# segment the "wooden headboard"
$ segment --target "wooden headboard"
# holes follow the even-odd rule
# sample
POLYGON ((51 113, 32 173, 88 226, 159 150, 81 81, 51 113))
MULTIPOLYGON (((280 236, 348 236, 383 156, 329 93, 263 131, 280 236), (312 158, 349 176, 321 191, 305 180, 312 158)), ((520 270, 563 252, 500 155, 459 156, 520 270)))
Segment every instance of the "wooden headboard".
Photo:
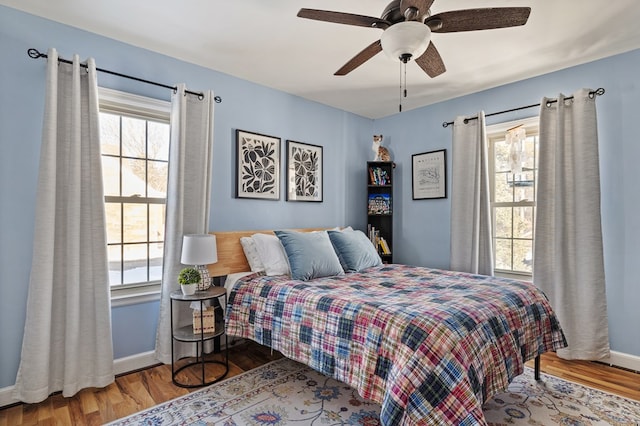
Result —
MULTIPOLYGON (((243 251, 240 241, 240 237, 249 237, 256 233, 273 234, 273 230, 248 230, 246 231, 237 231, 211 232, 211 234, 216 236, 217 249, 218 259, 217 263, 208 265, 209 272, 212 277, 224 276, 233 273, 251 271, 243 251)), ((329 229, 330 228, 306 228, 302 229, 294 229, 297 231, 306 232, 329 229)))

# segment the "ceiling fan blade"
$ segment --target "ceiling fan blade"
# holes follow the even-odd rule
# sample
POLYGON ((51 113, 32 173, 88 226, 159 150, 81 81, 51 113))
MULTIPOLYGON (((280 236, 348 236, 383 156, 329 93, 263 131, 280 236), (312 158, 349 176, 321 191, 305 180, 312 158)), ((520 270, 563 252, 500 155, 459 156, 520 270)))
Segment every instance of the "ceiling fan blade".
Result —
POLYGON ((511 27, 525 25, 530 14, 531 8, 527 7, 506 7, 504 8, 490 8, 472 9, 444 12, 431 16, 424 21, 431 28, 432 32, 440 33, 470 31, 511 27))
POLYGON ((297 16, 303 18, 321 21, 358 26, 385 29, 391 25, 390 23, 380 18, 354 14, 340 12, 303 8, 298 12, 297 16))
POLYGON ((376 40, 357 54, 337 71, 333 74, 337 76, 342 76, 347 74, 365 62, 373 57, 377 54, 382 51, 382 48, 380 40, 376 40))
POLYGON ((400 0, 400 10, 403 16, 408 20, 421 20, 428 12, 434 0, 400 0), (413 14, 409 11, 410 8, 413 8, 417 10, 417 12, 413 14))
POLYGON ((415 61, 421 69, 432 78, 444 73, 446 69, 442 59, 439 53, 434 44, 431 41, 428 46, 426 51, 419 57, 415 61))

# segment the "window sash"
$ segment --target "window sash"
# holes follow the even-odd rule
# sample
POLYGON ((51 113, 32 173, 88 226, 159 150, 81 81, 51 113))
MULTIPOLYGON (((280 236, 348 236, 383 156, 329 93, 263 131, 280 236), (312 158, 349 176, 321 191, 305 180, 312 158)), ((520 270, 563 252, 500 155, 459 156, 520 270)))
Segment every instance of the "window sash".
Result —
MULTIPOLYGON (((487 127, 487 139, 489 143, 490 196, 490 200, 492 219, 492 233, 494 256, 497 262, 498 241, 508 241, 511 246, 510 250, 511 256, 509 264, 511 269, 495 267, 496 273, 500 275, 524 278, 532 277, 532 272, 517 269, 517 263, 515 257, 514 243, 521 242, 530 242, 532 249, 535 237, 532 224, 532 234, 530 238, 515 235, 515 228, 512 211, 509 236, 497 236, 496 215, 497 209, 504 208, 516 209, 529 207, 533 209, 532 221, 535 222, 536 206, 535 194, 537 183, 537 168, 538 158, 534 158, 534 168, 524 170, 522 172, 533 173, 533 200, 496 201, 496 180, 501 176, 515 175, 512 173, 496 171, 496 157, 495 144, 505 140, 504 134, 510 129, 521 124, 527 132, 527 138, 532 137, 538 138, 539 122, 538 117, 532 117, 527 119, 495 124, 487 127)), ((512 187, 512 198, 515 191, 515 187, 512 187)))
MULTIPOLYGON (((104 88, 99 88, 99 98, 100 112, 124 117, 140 119, 149 122, 155 122, 169 124, 171 106, 170 102, 140 96, 104 88)), ((121 213, 124 205, 146 205, 146 237, 144 241, 125 242, 123 227, 126 219, 120 214, 120 236, 118 241, 107 243, 108 247, 120 247, 121 256, 118 260, 121 264, 120 281, 123 282, 124 265, 127 261, 122 254, 125 247, 137 244, 146 246, 146 260, 142 258, 147 279, 152 266, 150 262, 157 261, 157 255, 150 259, 149 244, 164 244, 164 240, 153 240, 149 234, 151 225, 149 206, 154 205, 166 205, 166 198, 132 195, 118 195, 105 195, 105 203, 119 205, 121 213)), ((160 279, 131 283, 110 285, 112 306, 119 306, 150 301, 159 300, 160 290, 160 279)), ((144 195, 149 188, 148 173, 149 163, 168 163, 167 159, 149 157, 148 148, 149 125, 145 124, 145 152, 143 157, 136 155, 123 155, 122 146, 122 133, 118 142, 120 156, 110 153, 101 154, 103 158, 108 157, 113 158, 118 161, 121 168, 123 160, 136 160, 145 161, 145 175, 144 179, 145 189, 144 195)), ((122 167, 119 171, 119 190, 122 191, 122 167)), ((122 131, 122 120, 120 126, 122 131)))

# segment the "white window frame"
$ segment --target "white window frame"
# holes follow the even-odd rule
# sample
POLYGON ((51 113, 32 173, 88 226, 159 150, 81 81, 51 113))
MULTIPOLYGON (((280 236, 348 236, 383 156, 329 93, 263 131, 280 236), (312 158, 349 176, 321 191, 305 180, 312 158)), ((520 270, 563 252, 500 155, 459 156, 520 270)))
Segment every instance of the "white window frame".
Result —
MULTIPOLYGON (((502 203, 495 203, 495 162, 494 141, 498 139, 504 140, 504 135, 508 130, 521 125, 527 130, 527 134, 532 135, 539 136, 539 116, 534 116, 528 118, 506 122, 498 123, 486 126, 486 131, 489 155, 488 156, 489 162, 490 198, 492 221, 492 233, 494 256, 495 259, 495 234, 496 230, 495 221, 495 208, 503 206, 502 203)), ((494 275, 509 278, 531 280, 533 275, 532 273, 516 271, 510 271, 495 269, 494 275)), ((535 201, 524 201, 516 203, 507 203, 511 206, 529 207, 530 206, 534 207, 534 224, 535 222, 536 206, 537 200, 535 201)), ((535 243, 535 232, 531 240, 535 243)), ((537 181, 535 184, 537 189, 537 181)))
MULTIPOLYGON (((170 102, 142 96, 120 91, 99 87, 99 104, 100 112, 105 112, 145 119, 165 121, 169 121, 171 106, 170 102)), ((111 306, 115 307, 156 301, 160 299, 161 287, 161 280, 145 283, 127 284, 111 287, 111 306)))

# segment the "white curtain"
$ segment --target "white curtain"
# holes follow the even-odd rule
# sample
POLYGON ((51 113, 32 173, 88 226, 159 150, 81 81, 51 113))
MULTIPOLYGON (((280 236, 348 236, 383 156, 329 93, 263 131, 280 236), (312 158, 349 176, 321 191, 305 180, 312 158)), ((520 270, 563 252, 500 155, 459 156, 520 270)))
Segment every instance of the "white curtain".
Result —
POLYGON ((575 93, 572 100, 565 100, 564 94, 557 97, 557 102, 547 104, 549 100, 545 98, 541 104, 539 150, 539 163, 534 252, 534 283, 546 293, 558 317, 568 342, 568 347, 557 352, 561 358, 593 360, 602 359, 609 355, 609 345, 600 207, 600 180, 595 99, 586 88, 575 93))
POLYGON ((460 271, 493 276, 494 268, 491 225, 488 160, 485 119, 484 112, 480 110, 477 120, 467 120, 463 117, 458 117, 454 120, 452 150, 451 229, 450 269, 460 271))
MULTIPOLYGON (((184 267, 180 262, 183 234, 207 234, 210 208, 214 119, 214 95, 212 91, 205 92, 201 99, 194 95, 185 93, 185 85, 181 83, 172 98, 171 129, 165 232, 165 238, 160 313, 156 338, 156 358, 163 363, 171 363, 171 327, 170 292, 180 289, 177 279, 179 271, 184 267)), ((173 312, 174 323, 183 326, 192 323, 192 312, 187 303, 175 303, 173 312)), ((176 358, 195 354, 193 344, 175 344, 176 358)))
POLYGON ((59 63, 56 49, 49 49, 48 57, 45 106, 37 197, 34 245, 21 359, 14 390, 14 398, 30 403, 42 401, 55 391, 62 391, 63 396, 71 396, 85 387, 103 387, 114 381, 109 286, 99 132, 98 88, 94 59, 87 60, 87 69, 81 68, 78 56, 74 55, 73 64, 59 63))

